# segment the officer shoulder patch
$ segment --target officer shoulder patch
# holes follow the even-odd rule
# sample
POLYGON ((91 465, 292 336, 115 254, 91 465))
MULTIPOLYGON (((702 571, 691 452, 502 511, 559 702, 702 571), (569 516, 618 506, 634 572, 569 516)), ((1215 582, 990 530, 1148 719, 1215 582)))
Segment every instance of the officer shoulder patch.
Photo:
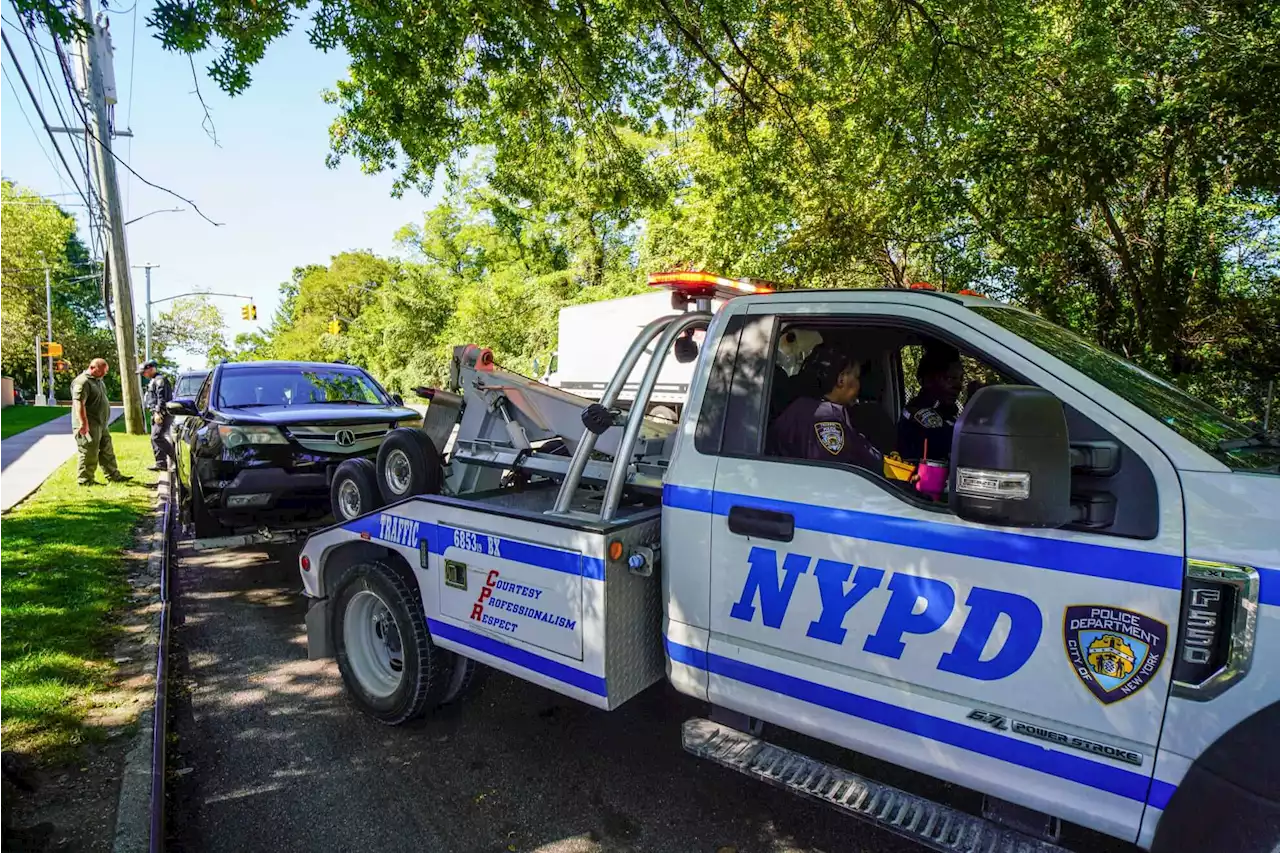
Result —
POLYGON ((1137 612, 1113 606, 1075 605, 1066 608, 1064 616, 1064 641, 1068 659, 1078 677, 1098 700, 1107 705, 1138 692, 1155 677, 1165 656, 1168 630, 1164 623, 1137 612))
POLYGON ((920 425, 927 429, 936 429, 944 426, 944 420, 932 407, 925 407, 920 409, 915 413, 914 418, 920 425))
POLYGON ((815 423, 814 427, 819 443, 832 455, 838 455, 845 445, 844 426, 838 422, 827 421, 815 423))

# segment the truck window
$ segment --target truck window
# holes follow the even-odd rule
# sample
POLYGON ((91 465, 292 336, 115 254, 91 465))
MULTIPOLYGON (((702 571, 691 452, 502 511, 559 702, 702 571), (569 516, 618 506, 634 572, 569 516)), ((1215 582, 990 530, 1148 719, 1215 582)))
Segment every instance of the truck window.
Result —
POLYGON ((1274 472, 1280 464, 1280 451, 1263 446, 1223 449, 1222 442, 1249 439, 1255 431, 1228 418, 1209 405, 1189 395, 1173 385, 1073 333, 1035 315, 1008 307, 982 306, 972 310, 1032 343, 1112 391, 1233 469, 1274 472))
MULTIPOLYGON (((848 405, 849 423, 881 453, 915 461, 925 451, 930 459, 944 461, 949 457, 951 428, 969 395, 985 384, 1032 384, 1004 369, 980 352, 891 319, 851 322, 848 317, 815 318, 811 314, 800 319, 752 317, 757 330, 722 340, 713 369, 713 386, 718 376, 726 387, 715 395, 720 405, 715 422, 722 431, 720 448, 705 440, 699 447, 700 452, 743 457, 798 457, 782 446, 774 425, 796 399, 821 397, 803 363, 820 343, 844 347, 863 365, 857 398, 848 405), (917 368, 929 350, 948 350, 963 363, 963 380, 953 407, 941 413, 942 424, 911 422, 922 402, 917 368)), ((1143 459, 1088 417, 1067 404, 1065 408, 1071 445, 1084 453, 1112 448, 1119 462, 1106 471, 1083 463, 1072 473, 1073 500, 1079 498, 1080 519, 1068 527, 1102 534, 1147 539, 1158 534, 1158 497, 1153 476, 1143 459)), ((873 479, 902 499, 941 512, 949 511, 945 501, 931 501, 916 493, 911 485, 885 476, 885 470, 866 470, 834 460, 798 458, 796 464, 836 466, 873 479)), ((704 419, 712 409, 710 393, 703 410, 704 419)), ((794 444, 795 430, 785 430, 794 444)))

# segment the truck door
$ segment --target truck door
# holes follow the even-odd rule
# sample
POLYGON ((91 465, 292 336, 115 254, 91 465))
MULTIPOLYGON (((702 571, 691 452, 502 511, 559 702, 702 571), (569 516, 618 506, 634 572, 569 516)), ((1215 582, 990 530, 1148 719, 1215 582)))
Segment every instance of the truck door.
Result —
POLYGON ((1128 838, 1135 838, 1149 792, 1155 749, 1168 693, 1183 570, 1183 504, 1174 468, 1136 428, 1109 413, 1107 390, 1025 345, 1001 339, 958 307, 935 311, 911 305, 823 303, 753 305, 757 334, 741 335, 727 422, 742 427, 725 433, 711 495, 684 496, 712 516, 710 635, 705 661, 710 701, 1014 802, 1128 838), (1022 383, 1039 385, 1065 402, 1072 442, 1115 448, 1121 462, 1115 474, 1073 476, 1073 489, 1112 512, 1112 523, 1056 530, 1008 529, 968 523, 882 475, 838 463, 789 460, 767 453, 770 402, 796 389, 775 365, 776 346, 789 329, 843 334, 868 362, 862 393, 889 418, 901 412, 904 394, 900 355, 910 341, 942 340, 1022 383))

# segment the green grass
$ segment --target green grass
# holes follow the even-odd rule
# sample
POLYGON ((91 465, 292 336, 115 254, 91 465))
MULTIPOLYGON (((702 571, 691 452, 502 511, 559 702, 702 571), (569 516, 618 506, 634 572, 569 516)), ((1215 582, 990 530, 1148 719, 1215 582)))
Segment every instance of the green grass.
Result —
POLYGON ((74 457, 58 469, 31 497, 0 520, 0 641, 4 645, 0 669, 0 729, 6 750, 21 749, 46 762, 66 758, 75 746, 104 734, 88 721, 111 689, 115 670, 111 650, 118 631, 114 614, 129 602, 129 590, 122 552, 134 543, 134 531, 141 517, 151 512, 155 493, 144 486, 155 479, 144 467, 153 462, 148 437, 121 434, 122 420, 113 425, 113 440, 121 471, 137 478, 134 483, 82 488, 76 485, 74 457))
POLYGON ((12 406, 4 409, 0 417, 0 438, 7 438, 59 417, 70 413, 70 408, 64 406, 44 407, 28 406, 12 406))

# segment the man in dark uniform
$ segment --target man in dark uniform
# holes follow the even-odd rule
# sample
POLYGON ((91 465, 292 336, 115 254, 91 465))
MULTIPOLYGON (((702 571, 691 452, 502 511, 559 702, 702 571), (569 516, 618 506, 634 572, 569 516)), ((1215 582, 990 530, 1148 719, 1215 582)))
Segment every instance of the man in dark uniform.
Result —
POLYGON ((898 449, 904 459, 919 460, 924 456, 927 440, 928 458, 937 461, 949 461, 955 421, 959 413, 958 399, 964 386, 964 367, 958 352, 953 348, 942 345, 934 345, 926 348, 917 368, 917 378, 920 384, 920 392, 907 403, 900 421, 898 449))
POLYGON ((802 396, 792 402, 771 426, 771 437, 776 455, 794 458, 843 462, 865 468, 878 474, 883 474, 883 456, 852 424, 848 406, 856 400, 860 387, 861 364, 846 351, 830 344, 824 343, 818 345, 804 362, 800 375, 808 374, 808 387, 819 389, 821 397, 802 396))
POLYGON ((167 433, 172 422, 172 416, 165 405, 172 399, 172 386, 167 376, 159 372, 157 363, 149 360, 138 370, 139 374, 149 381, 144 394, 144 406, 152 413, 151 440, 155 462, 148 470, 165 472, 168 468, 168 460, 174 456, 174 449, 167 433))

